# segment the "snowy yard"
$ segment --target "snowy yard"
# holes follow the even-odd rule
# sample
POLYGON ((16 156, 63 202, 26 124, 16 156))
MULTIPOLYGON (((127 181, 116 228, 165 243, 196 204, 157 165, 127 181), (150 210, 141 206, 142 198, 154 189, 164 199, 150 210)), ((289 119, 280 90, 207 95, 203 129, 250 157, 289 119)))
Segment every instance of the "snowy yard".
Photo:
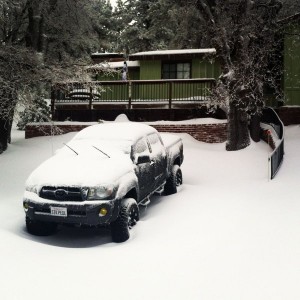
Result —
POLYGON ((207 144, 199 142, 187 135, 183 135, 185 159, 182 167, 184 182, 178 194, 169 196, 154 196, 148 208, 141 211, 141 219, 131 231, 131 238, 123 244, 112 243, 109 232, 102 229, 81 229, 65 228, 52 237, 33 237, 26 232, 22 204, 22 197, 25 180, 33 169, 74 136, 74 132, 53 138, 43 137, 24 140, 24 132, 13 131, 13 141, 8 150, 0 156, 0 262, 1 270, 0 299, 105 299, 156 300, 165 299, 191 300, 290 299, 300 299, 300 200, 299 196, 300 168, 300 126, 288 126, 286 130, 285 157, 279 173, 272 182, 267 179, 267 157, 270 150, 264 142, 253 143, 247 149, 236 152, 225 152, 225 144, 207 144))

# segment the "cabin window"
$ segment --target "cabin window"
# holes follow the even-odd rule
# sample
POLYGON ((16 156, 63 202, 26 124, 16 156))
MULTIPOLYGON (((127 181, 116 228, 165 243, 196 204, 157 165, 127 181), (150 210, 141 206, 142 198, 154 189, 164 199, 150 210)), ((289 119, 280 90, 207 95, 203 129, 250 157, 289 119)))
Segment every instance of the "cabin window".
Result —
POLYGON ((191 63, 187 62, 177 62, 173 63, 163 63, 162 66, 162 79, 190 79, 191 77, 191 63))

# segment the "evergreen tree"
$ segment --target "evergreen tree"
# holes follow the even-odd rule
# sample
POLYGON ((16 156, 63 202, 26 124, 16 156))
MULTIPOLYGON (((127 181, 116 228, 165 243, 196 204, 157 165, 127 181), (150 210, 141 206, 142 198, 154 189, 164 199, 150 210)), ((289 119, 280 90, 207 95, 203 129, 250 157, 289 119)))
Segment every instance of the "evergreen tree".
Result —
POLYGON ((142 51, 147 51, 168 48, 171 40, 175 33, 174 28, 172 25, 171 17, 168 16, 168 7, 165 1, 161 0, 129 0, 125 2, 118 1, 114 15, 117 21, 119 37, 117 44, 117 49, 120 51, 124 51, 128 53, 132 53, 142 51))

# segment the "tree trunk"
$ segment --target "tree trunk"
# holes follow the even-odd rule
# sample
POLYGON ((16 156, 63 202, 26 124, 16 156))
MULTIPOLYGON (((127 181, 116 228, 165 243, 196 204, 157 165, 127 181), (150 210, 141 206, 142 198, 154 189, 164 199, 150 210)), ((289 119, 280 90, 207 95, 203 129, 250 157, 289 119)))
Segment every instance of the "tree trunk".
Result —
POLYGON ((2 90, 2 92, 0 96, 0 101, 2 101, 0 109, 0 154, 6 150, 8 146, 9 145, 7 144, 11 142, 11 130, 13 121, 15 106, 15 101, 14 101, 12 93, 6 90, 2 90))
POLYGON ((8 146, 8 142, 10 138, 10 127, 7 120, 2 120, 4 119, 0 118, 0 154, 6 150, 8 146))
POLYGON ((257 114, 256 114, 252 116, 250 122, 250 135, 253 141, 255 142, 259 142, 260 140, 260 116, 257 114))
POLYGON ((234 151, 239 150, 245 148, 250 145, 250 140, 248 128, 248 122, 247 113, 243 111, 238 109, 233 103, 230 103, 229 107, 228 122, 228 129, 226 149, 228 151, 234 151))
POLYGON ((44 41, 44 22, 39 1, 33 0, 30 1, 30 5, 28 8, 28 21, 29 21, 27 30, 26 35, 26 47, 31 48, 32 48, 38 52, 42 52, 43 51, 44 41))

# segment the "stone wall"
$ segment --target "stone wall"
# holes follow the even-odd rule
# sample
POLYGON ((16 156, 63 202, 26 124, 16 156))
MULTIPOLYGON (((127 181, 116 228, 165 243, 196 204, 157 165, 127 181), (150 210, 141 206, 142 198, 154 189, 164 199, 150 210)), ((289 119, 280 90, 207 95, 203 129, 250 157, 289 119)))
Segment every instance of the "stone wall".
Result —
MULTIPOLYGON (((227 123, 205 124, 149 124, 160 132, 183 133, 187 133, 194 137, 196 140, 209 143, 221 143, 226 141, 227 137, 227 123)), ((34 137, 43 136, 62 134, 81 130, 86 127, 92 125, 91 123, 83 124, 56 124, 57 129, 53 131, 53 127, 49 124, 46 125, 34 124, 33 123, 26 126, 25 133, 25 137, 26 139, 34 137)))
POLYGON ((174 124, 158 125, 150 124, 160 132, 183 133, 188 133, 197 140, 208 143, 221 143, 227 141, 227 123, 219 123, 215 124, 177 124, 179 125, 174 124))
MULTIPOLYGON (((88 126, 92 125, 91 123, 83 124, 65 124, 67 125, 59 124, 55 124, 55 126, 53 126, 49 124, 45 125, 37 124, 30 123, 32 124, 26 125, 25 132, 25 139, 41 136, 46 136, 63 134, 71 132, 76 132, 81 130, 87 127, 88 126)), ((96 124, 98 123, 93 123, 96 124)))

